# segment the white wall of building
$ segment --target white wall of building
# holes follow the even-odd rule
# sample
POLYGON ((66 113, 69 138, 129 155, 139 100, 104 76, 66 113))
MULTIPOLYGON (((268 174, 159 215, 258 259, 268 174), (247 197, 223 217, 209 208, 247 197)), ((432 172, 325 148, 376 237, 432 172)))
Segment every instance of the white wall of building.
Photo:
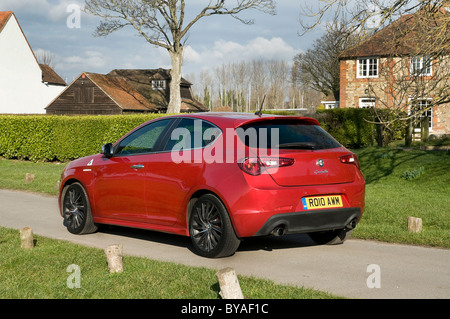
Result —
POLYGON ((8 22, 0 33, 0 113, 25 114, 41 114, 45 113, 45 107, 55 98, 60 94, 65 87, 63 86, 47 85, 42 82, 42 72, 38 63, 14 15, 12 15, 8 22))

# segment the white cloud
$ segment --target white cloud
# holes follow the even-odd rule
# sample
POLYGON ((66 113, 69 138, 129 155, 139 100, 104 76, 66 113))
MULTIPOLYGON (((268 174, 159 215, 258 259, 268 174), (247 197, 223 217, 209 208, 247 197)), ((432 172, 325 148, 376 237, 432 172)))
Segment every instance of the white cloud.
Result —
POLYGON ((81 55, 74 55, 61 58, 62 57, 58 57, 57 67, 61 69, 70 70, 76 70, 80 72, 85 71, 98 72, 98 70, 104 67, 108 64, 108 61, 104 54, 98 51, 86 51, 81 55))
POLYGON ((184 59, 185 65, 185 69, 191 70, 191 72, 195 71, 192 69, 207 68, 212 69, 225 63, 246 61, 250 61, 259 59, 270 60, 282 60, 290 62, 299 51, 295 49, 279 37, 268 39, 261 37, 257 37, 243 44, 232 41, 217 40, 211 47, 202 47, 196 50, 191 46, 186 46, 184 59))

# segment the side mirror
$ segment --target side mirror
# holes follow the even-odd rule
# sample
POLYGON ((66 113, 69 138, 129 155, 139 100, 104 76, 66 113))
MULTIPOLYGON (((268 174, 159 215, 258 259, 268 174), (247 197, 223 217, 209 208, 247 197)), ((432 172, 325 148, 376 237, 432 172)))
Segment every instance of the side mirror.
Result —
POLYGON ((102 154, 107 158, 111 158, 113 155, 114 150, 113 149, 113 145, 110 143, 106 143, 108 144, 103 145, 101 150, 101 154, 102 154))

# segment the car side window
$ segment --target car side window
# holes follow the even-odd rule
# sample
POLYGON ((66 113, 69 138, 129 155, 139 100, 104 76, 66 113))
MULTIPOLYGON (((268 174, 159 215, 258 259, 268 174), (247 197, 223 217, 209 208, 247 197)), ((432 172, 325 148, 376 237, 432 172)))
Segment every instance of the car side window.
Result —
POLYGON ((157 150, 155 148, 157 145, 158 140, 171 120, 167 119, 154 122, 147 125, 132 133, 121 141, 116 152, 115 151, 116 155, 120 156, 149 153, 157 150))
POLYGON ((221 130, 209 123, 202 120, 185 118, 180 121, 174 130, 173 130, 164 150, 168 151, 177 150, 185 150, 206 147, 211 143, 221 134, 221 130))

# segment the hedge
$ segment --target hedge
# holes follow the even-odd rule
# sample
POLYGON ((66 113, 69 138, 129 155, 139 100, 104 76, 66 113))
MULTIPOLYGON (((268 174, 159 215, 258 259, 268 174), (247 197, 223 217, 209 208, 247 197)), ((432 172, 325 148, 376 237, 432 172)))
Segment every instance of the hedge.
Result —
POLYGON ((402 139, 404 135, 404 128, 401 123, 391 124, 388 130, 382 124, 376 124, 379 115, 385 121, 389 121, 400 117, 400 113, 396 113, 391 110, 377 110, 376 112, 372 109, 346 108, 338 108, 334 109, 318 110, 314 117, 319 121, 322 127, 343 145, 350 148, 359 148, 371 146, 375 144, 382 146, 387 145, 394 140, 402 139))
POLYGON ((66 161, 93 154, 99 153, 102 145, 109 142, 114 142, 137 126, 147 121, 165 115, 163 114, 147 114, 141 115, 95 116, 56 116, 36 115, 32 116, 12 115, 0 115, 0 156, 9 159, 24 159, 34 161, 66 161))
MULTIPOLYGON (((32 116, 14 115, 0 115, 0 157, 11 159, 22 159, 34 161, 66 161, 93 154, 99 153, 102 145, 109 142, 114 142, 137 126, 152 119, 167 115, 165 114, 144 114, 140 115, 90 116, 58 116, 36 115, 32 116)), ((313 116, 317 118, 323 127, 342 144, 347 147, 354 148, 366 147, 376 143, 377 133, 377 125, 366 121, 374 118, 372 111, 365 109, 333 109, 329 110, 320 110, 313 116)), ((385 143, 402 137, 402 131, 400 127, 393 130, 385 131, 383 137, 385 143)))

